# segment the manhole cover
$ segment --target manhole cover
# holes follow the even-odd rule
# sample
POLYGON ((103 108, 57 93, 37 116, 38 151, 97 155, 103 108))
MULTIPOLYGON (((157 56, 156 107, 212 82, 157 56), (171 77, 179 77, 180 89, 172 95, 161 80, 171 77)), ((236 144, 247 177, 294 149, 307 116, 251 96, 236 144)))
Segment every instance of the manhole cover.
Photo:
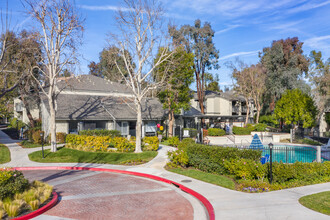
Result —
POLYGON ((192 180, 183 180, 180 182, 189 183, 187 182, 192 182, 192 180))

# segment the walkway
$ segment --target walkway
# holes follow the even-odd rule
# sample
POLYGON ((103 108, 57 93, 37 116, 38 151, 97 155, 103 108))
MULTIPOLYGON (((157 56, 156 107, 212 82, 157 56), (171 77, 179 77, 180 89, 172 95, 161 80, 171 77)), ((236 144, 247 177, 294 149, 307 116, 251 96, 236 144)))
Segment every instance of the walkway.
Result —
MULTIPOLYGON (((29 152, 41 149, 22 149, 9 138, 0 130, 0 142, 6 144, 9 148, 11 152, 13 160, 4 166, 81 166, 105 168, 125 170, 151 174, 169 179, 182 184, 201 194, 209 200, 214 207, 216 219, 245 219, 262 220, 269 219, 273 220, 292 219, 303 220, 301 219, 312 220, 321 220, 329 219, 329 216, 316 212, 306 208, 299 203, 298 200, 302 196, 330 190, 330 183, 319 184, 264 193, 245 193, 228 189, 166 171, 162 168, 166 163, 167 158, 166 153, 170 148, 166 146, 161 146, 158 156, 153 160, 146 164, 137 166, 122 166, 110 165, 88 164, 79 164, 75 163, 67 164, 46 164, 30 162, 27 156, 29 152), (183 181, 184 180, 191 180, 191 182, 183 181)), ((198 212, 194 212, 195 219, 200 219, 196 216, 198 212)))

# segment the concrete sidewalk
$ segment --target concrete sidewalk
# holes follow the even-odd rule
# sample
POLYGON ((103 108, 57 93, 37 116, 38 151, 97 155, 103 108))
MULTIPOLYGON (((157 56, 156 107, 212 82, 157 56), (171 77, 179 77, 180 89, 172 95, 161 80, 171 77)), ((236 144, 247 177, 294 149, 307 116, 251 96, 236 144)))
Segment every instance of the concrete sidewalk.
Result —
POLYGON ((184 185, 201 194, 209 200, 214 207, 216 219, 245 219, 262 220, 269 219, 273 220, 291 219, 322 220, 329 219, 329 216, 313 211, 299 204, 298 199, 303 196, 329 190, 330 188, 330 183, 319 184, 277 191, 262 193, 247 193, 231 190, 194 179, 166 171, 163 167, 166 163, 167 159, 167 152, 171 147, 161 145, 156 158, 146 164, 135 166, 127 166, 96 164, 72 163, 40 163, 28 161, 28 154, 34 151, 41 150, 36 148, 32 149, 23 149, 0 130, 0 142, 8 146, 11 153, 12 161, 2 166, 64 166, 91 167, 116 169, 146 173, 166 178, 184 185), (191 180, 191 182, 182 182, 182 180, 191 180))

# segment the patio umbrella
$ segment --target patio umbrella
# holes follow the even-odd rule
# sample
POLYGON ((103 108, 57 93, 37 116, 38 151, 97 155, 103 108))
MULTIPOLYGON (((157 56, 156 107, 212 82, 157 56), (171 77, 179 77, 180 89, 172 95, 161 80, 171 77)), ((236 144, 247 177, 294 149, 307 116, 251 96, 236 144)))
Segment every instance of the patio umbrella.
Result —
POLYGON ((263 145, 258 135, 256 134, 255 134, 252 141, 250 146, 248 147, 251 149, 264 149, 263 145))

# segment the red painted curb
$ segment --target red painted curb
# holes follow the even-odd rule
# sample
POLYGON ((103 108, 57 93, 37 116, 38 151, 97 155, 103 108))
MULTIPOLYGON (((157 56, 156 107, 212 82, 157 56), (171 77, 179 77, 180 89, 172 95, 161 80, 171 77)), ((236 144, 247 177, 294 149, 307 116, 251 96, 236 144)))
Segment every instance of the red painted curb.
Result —
MULTIPOLYGON (((85 170, 94 171, 109 172, 125 174, 143 177, 175 185, 183 191, 193 196, 201 202, 205 207, 208 213, 209 217, 210 220, 215 220, 215 216, 214 209, 210 202, 203 196, 195 191, 191 189, 186 187, 183 185, 167 179, 160 177, 148 174, 130 171, 121 170, 109 169, 101 168, 79 167, 66 167, 51 166, 47 167, 14 167, 14 169, 22 171, 23 170, 85 170)), ((23 219, 27 219, 29 218, 25 218, 23 219)))
POLYGON ((55 192, 51 193, 53 194, 53 199, 47 204, 41 208, 36 210, 35 211, 23 216, 16 218, 13 219, 15 220, 27 220, 35 217, 40 215, 48 210, 54 206, 55 206, 55 205, 58 201, 58 194, 55 192))

